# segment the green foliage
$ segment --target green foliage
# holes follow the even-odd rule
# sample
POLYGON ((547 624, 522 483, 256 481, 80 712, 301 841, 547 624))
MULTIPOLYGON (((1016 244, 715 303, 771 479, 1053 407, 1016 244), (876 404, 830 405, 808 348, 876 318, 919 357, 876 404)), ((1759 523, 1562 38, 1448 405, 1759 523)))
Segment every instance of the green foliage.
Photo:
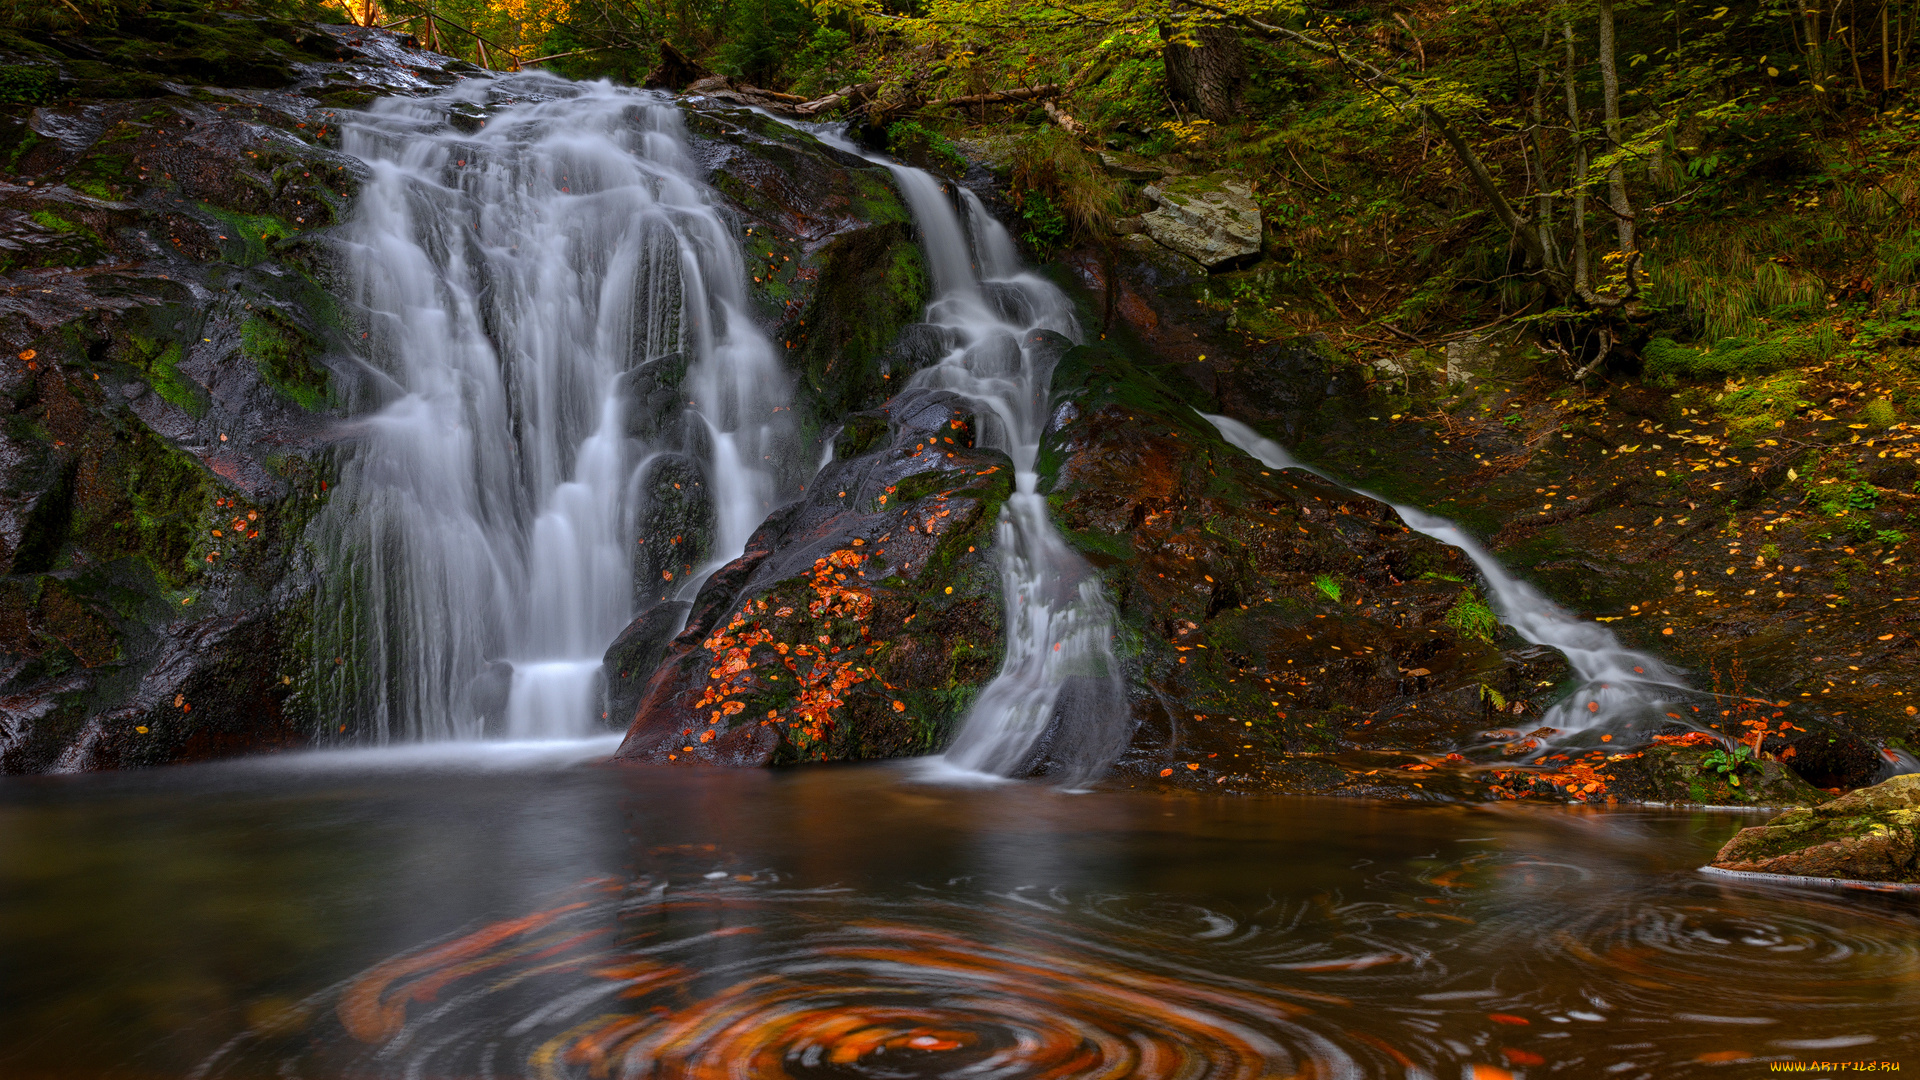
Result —
POLYGON ((1908 539, 1907 534, 1897 529, 1876 530, 1874 537, 1877 542, 1889 546, 1893 546, 1903 543, 1908 539))
POLYGON ((1009 197, 1019 211, 1024 224, 1023 239, 1038 252, 1048 256, 1074 238, 1104 235, 1107 221, 1118 206, 1118 195, 1113 182, 1071 136, 1056 127, 1039 127, 1023 133, 1011 147, 1009 197))
POLYGON ((0 64, 0 103, 38 104, 51 101, 58 95, 58 71, 50 64, 0 64))
POLYGON ((793 57, 788 69, 794 78, 794 90, 812 95, 824 93, 843 85, 863 81, 864 73, 853 50, 852 37, 846 31, 828 26, 819 26, 805 47, 793 57))
POLYGON ((1844 464, 1841 476, 1837 478, 1816 479, 1812 476, 1806 477, 1806 488, 1810 501, 1828 516, 1842 518, 1873 509, 1877 506, 1879 490, 1859 475, 1857 464, 1848 459, 1844 464))
POLYGON ((1499 617, 1480 596, 1476 588, 1469 586, 1459 596, 1443 617, 1447 625, 1464 637, 1491 643, 1499 627, 1499 617))
POLYGON ((1030 191, 1022 194, 1017 203, 1021 226, 1020 239, 1043 258, 1049 257, 1066 245, 1071 236, 1068 222, 1050 197, 1042 192, 1030 191))
POLYGON ((1758 772, 1760 768, 1754 757, 1751 747, 1742 744, 1731 750, 1717 749, 1706 754, 1702 760, 1702 767, 1717 772, 1732 788, 1741 786, 1740 773, 1747 770, 1758 772))
POLYGON ((1334 602, 1339 602, 1341 595, 1341 586, 1331 575, 1323 573, 1314 577, 1312 583, 1316 588, 1334 602))
POLYGON ((817 28, 809 9, 797 0, 732 0, 724 27, 724 41, 713 57, 714 66, 723 73, 763 85, 774 82, 789 62, 812 44, 817 28))

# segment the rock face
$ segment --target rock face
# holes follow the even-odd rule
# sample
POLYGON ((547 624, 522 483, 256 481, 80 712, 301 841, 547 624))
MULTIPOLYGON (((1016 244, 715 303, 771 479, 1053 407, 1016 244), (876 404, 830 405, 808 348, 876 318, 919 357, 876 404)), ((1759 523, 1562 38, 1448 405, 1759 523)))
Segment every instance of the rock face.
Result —
POLYGON ((1920 774, 1908 774, 1850 793, 1819 807, 1791 810, 1762 826, 1743 829, 1719 851, 1711 864, 1723 869, 1829 878, 1920 884, 1920 774))
POLYGON ((333 150, 336 111, 384 93, 453 82, 459 77, 389 34, 208 11, 184 0, 159 0, 86 39, 0 37, 0 355, 0 770, 15 772, 147 765, 309 743, 318 736, 312 639, 313 554, 305 545, 306 525, 329 496, 331 428, 364 368, 353 355, 351 322, 329 298, 324 236, 357 187, 358 164, 333 150))
POLYGON ((881 410, 849 416, 835 443, 835 460, 816 477, 805 498, 775 512, 749 542, 743 556, 714 574, 696 600, 687 625, 646 687, 617 759, 649 763, 755 765, 929 754, 948 742, 954 722, 997 666, 1001 655, 999 582, 990 547, 1000 507, 1012 490, 1012 464, 1003 454, 973 447, 976 420, 966 401, 944 391, 908 390, 881 410))
POLYGON ((1564 662, 1499 632, 1476 638, 1447 620, 1476 578, 1460 553, 1408 530, 1389 508, 1297 471, 1274 472, 1228 443, 1184 401, 1180 389, 1111 349, 1088 345, 1065 354, 1054 375, 1054 414, 1039 461, 1057 524, 1102 575, 1124 625, 1115 646, 1127 670, 1138 731, 1118 770, 1123 778, 1233 790, 1268 789, 1430 797, 1441 792, 1486 799, 1495 774, 1468 768, 1522 752, 1521 717, 1539 713, 1564 662))
POLYGON ((1201 177, 1181 177, 1145 187, 1142 191, 1158 208, 1142 216, 1141 225, 1154 241, 1194 260, 1210 271, 1228 269, 1258 256, 1262 237, 1262 216, 1249 186, 1240 181, 1213 175, 1201 177))
MULTIPOLYGON (((9 419, 0 435, 0 771, 140 766, 358 737, 355 715, 325 715, 353 664, 317 654, 318 624, 354 613, 315 611, 315 593, 334 553, 315 546, 307 526, 331 498, 340 421, 376 375, 357 356, 355 315, 333 301, 334 255, 327 232, 352 201, 362 166, 336 151, 338 113, 385 95, 428 92, 482 72, 389 33, 216 12, 186 0, 160 0, 83 41, 0 35, 0 406, 9 419)), ((895 372, 925 361, 937 343, 897 343, 926 302, 924 271, 907 215, 884 170, 747 110, 710 103, 686 110, 691 149, 743 230, 756 319, 788 352, 806 388, 795 408, 797 425, 811 436, 885 400, 895 372)), ((664 456, 642 481, 662 490, 641 527, 635 591, 642 608, 667 601, 657 584, 702 562, 712 507, 691 496, 685 460, 664 456)), ((624 726, 680 615, 665 605, 646 611, 608 655, 608 685, 624 726)), ((641 437, 687 421, 678 387, 685 358, 667 355, 630 374, 629 426, 641 437)), ((497 713, 501 691, 491 683, 475 692, 497 713)))

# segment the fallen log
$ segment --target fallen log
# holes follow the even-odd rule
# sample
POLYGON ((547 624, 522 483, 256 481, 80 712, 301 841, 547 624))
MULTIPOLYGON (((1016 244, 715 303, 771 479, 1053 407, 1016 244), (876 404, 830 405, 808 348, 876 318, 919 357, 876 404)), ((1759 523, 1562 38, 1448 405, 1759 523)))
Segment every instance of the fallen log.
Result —
POLYGON ((1063 88, 1059 83, 1036 86, 1006 91, 997 91, 928 101, 918 105, 919 109, 998 103, 1047 97, 1059 94, 1063 88))
POLYGON ((831 109, 846 101, 868 97, 880 88, 878 82, 871 82, 843 87, 822 98, 797 104, 790 110, 804 116, 811 116, 831 109))

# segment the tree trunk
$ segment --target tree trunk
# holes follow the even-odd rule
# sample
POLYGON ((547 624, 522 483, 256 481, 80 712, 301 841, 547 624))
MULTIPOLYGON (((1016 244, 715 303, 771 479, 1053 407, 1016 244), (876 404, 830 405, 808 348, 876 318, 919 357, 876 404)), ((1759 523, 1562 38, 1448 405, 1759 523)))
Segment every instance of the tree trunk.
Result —
MULTIPOLYGON (((1544 264, 1557 262, 1557 245, 1552 231, 1553 201, 1547 173, 1547 149, 1545 137, 1545 102, 1549 92, 1550 80, 1547 66, 1543 59, 1536 68, 1536 88, 1530 111, 1531 127, 1530 134, 1533 151, 1531 173, 1536 192, 1533 224, 1544 264)), ((1542 54, 1551 47, 1551 29, 1542 32, 1542 54)))
POLYGON ((1216 122, 1230 121, 1239 113, 1242 88, 1247 78, 1244 53, 1238 31, 1227 26, 1208 26, 1197 31, 1198 47, 1169 42, 1164 48, 1164 63, 1169 86, 1176 96, 1188 102, 1205 119, 1216 122))
POLYGON ((1589 182, 1587 153, 1581 129, 1582 125, 1575 84, 1576 48, 1573 26, 1570 20, 1563 22, 1565 53, 1563 80, 1573 157, 1571 183, 1572 265, 1570 269, 1573 295, 1584 298, 1591 294, 1588 250, 1584 231, 1586 190, 1589 182))
POLYGON ((1615 53, 1614 14, 1613 0, 1599 0, 1599 62, 1602 78, 1604 103, 1605 131, 1615 157, 1614 162, 1608 173, 1610 203, 1616 220, 1619 250, 1628 260, 1629 274, 1632 266, 1631 256, 1635 250, 1635 228, 1624 177, 1624 163, 1618 156, 1622 143, 1619 110, 1619 87, 1615 53))

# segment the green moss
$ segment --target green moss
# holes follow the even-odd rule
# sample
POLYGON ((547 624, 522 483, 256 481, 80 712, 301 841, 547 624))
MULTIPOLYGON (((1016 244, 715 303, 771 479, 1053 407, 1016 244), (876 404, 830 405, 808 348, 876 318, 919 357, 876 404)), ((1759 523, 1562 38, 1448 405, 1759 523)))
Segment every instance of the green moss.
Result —
POLYGON ((813 411, 818 417, 832 418, 877 404, 891 395, 878 360, 903 327, 921 317, 930 291, 922 255, 906 224, 892 222, 852 231, 834 239, 822 254, 818 289, 804 316, 805 334, 797 343, 797 360, 813 398, 813 411))
POLYGON ((49 64, 0 64, 0 102, 27 104, 38 104, 54 100, 58 95, 59 80, 57 69, 49 64))
POLYGON ((1683 346, 1668 338, 1655 338, 1642 349, 1647 376, 1658 385, 1671 386, 1681 380, 1701 380, 1715 378, 1746 378, 1772 373, 1814 357, 1813 345, 1797 340, 1756 341, 1740 338, 1724 338, 1706 350, 1683 346))
POLYGON ((270 255, 270 244, 294 236, 298 230, 279 216, 244 214, 202 203, 199 208, 220 222, 224 230, 216 235, 223 241, 223 257, 243 267, 250 267, 266 260, 270 255))
POLYGON ((1891 427, 1897 420, 1895 411, 1891 402, 1883 398, 1870 401, 1860 413, 1861 420, 1879 429, 1891 427))
POLYGON ((241 325, 242 353, 254 362, 263 379, 278 392, 310 412, 323 411, 329 404, 327 373, 310 362, 310 345, 303 334, 276 316, 252 315, 241 325))
POLYGON ((44 209, 37 209, 30 214, 32 220, 43 227, 56 232, 66 234, 91 234, 84 226, 64 219, 44 209))
POLYGON ((177 370, 184 354, 179 342, 163 342, 137 335, 129 335, 128 361, 141 372, 150 386, 165 400, 181 408, 196 417, 204 415, 208 406, 204 390, 177 370))

